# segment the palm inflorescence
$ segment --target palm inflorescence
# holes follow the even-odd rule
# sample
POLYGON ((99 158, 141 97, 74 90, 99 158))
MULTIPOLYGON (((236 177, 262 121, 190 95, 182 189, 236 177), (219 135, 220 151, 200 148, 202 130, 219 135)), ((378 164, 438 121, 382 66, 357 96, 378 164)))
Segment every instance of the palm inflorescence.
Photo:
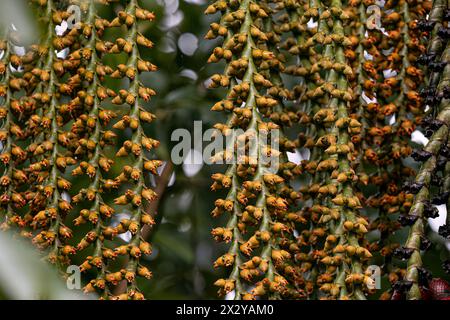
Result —
MULTIPOLYGON (((427 222, 445 214, 450 194, 450 71, 448 46, 450 9, 447 0, 391 0, 383 2, 371 0, 220 0, 210 3, 204 12, 214 17, 205 38, 215 43, 207 63, 220 65, 222 72, 210 76, 209 88, 220 88, 220 98, 210 110, 220 113, 221 122, 214 125, 217 134, 248 151, 236 161, 236 148, 227 149, 213 154, 212 162, 227 163, 225 170, 213 174, 211 190, 220 194, 214 203, 211 215, 224 223, 211 230, 214 240, 226 243, 226 250, 212 264, 226 275, 215 282, 219 296, 238 299, 446 299, 442 291, 450 285, 443 279, 433 278, 423 258, 429 248, 450 241, 450 215, 433 236, 427 222), (278 160, 275 168, 261 159, 274 155, 278 160), (262 135, 276 140, 276 146, 261 143, 262 135), (423 135, 421 143, 412 142, 413 135, 423 135), (378 280, 383 283, 384 290, 378 290, 378 280)), ((137 279, 153 277, 147 262, 139 258, 153 252, 147 236, 155 222, 155 202, 159 199, 153 183, 163 164, 154 151, 161 143, 147 134, 155 119, 150 100, 156 93, 146 81, 145 73, 158 71, 156 66, 140 56, 142 51, 153 48, 153 43, 140 30, 156 18, 139 0, 69 1, 79 7, 84 19, 67 28, 70 15, 58 0, 32 0, 37 20, 46 27, 39 43, 26 45, 23 54, 16 53, 21 40, 13 28, 6 28, 0 43, 0 112, 1 128, 0 227, 30 240, 50 262, 62 270, 77 260, 84 279, 84 291, 106 299, 144 299, 137 279), (104 7, 113 7, 114 16, 104 17, 104 7), (111 56, 119 56, 120 64, 111 64, 111 56), (127 241, 111 241, 127 233, 127 241)), ((449 255, 442 257, 442 270, 450 272, 449 255)))

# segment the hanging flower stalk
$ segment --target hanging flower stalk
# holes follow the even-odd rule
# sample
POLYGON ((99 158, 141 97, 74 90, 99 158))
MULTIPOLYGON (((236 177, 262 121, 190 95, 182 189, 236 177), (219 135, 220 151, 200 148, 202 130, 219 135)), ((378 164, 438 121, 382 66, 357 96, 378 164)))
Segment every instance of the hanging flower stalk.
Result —
POLYGON ((9 229, 14 226, 18 227, 22 236, 30 236, 29 232, 24 229, 29 223, 29 217, 23 216, 22 212, 27 204, 27 186, 29 179, 26 164, 28 156, 27 151, 24 147, 24 141, 28 140, 33 129, 33 117, 38 108, 36 102, 31 96, 35 87, 33 71, 36 65, 41 63, 34 53, 33 47, 24 47, 25 52, 22 56, 17 53, 21 42, 19 33, 8 26, 5 31, 5 36, 1 43, 2 57, 0 64, 0 75, 2 79, 2 84, 0 89, 2 130, 1 147, 1 160, 5 166, 0 182, 2 193, 0 202, 2 206, 0 210, 1 220, 0 229, 9 229))
POLYGON ((344 28, 354 17, 351 12, 343 11, 341 1, 332 1, 329 7, 323 7, 321 3, 317 3, 316 7, 320 15, 318 20, 319 28, 323 28, 325 36, 322 40, 325 44, 322 55, 322 64, 326 70, 324 81, 321 88, 329 100, 325 108, 321 109, 314 117, 317 122, 321 122, 325 129, 325 134, 318 138, 316 145, 321 147, 327 157, 321 161, 327 160, 334 165, 327 180, 318 188, 318 195, 327 212, 331 219, 322 220, 323 228, 328 231, 323 248, 315 253, 320 269, 325 268, 327 277, 321 277, 322 283, 320 289, 328 298, 351 299, 366 299, 362 291, 367 278, 363 273, 362 266, 372 254, 363 246, 364 235, 367 231, 367 220, 360 215, 361 202, 356 192, 355 183, 358 179, 352 166, 354 147, 350 137, 361 132, 361 125, 358 120, 349 117, 350 103, 355 97, 348 83, 354 74, 345 57, 345 49, 353 47, 355 39, 345 35, 344 28), (333 26, 329 36, 327 31, 328 25, 333 26))
MULTIPOLYGON (((388 173, 393 158, 387 155, 389 146, 384 144, 383 141, 388 141, 391 131, 391 126, 386 122, 395 111, 393 103, 384 105, 378 99, 378 92, 385 86, 382 82, 384 74, 383 69, 390 57, 383 52, 387 36, 380 30, 381 26, 377 24, 378 12, 374 9, 382 10, 372 1, 352 1, 351 4, 357 8, 358 24, 354 31, 354 36, 358 37, 358 45, 354 51, 346 50, 347 59, 354 59, 354 69, 356 73, 355 93, 357 97, 354 101, 353 111, 358 117, 362 125, 361 134, 352 136, 352 141, 355 145, 357 164, 356 170, 359 178, 360 199, 364 208, 377 208, 377 212, 373 215, 369 230, 379 229, 380 233, 380 238, 368 244, 368 248, 372 254, 379 252, 384 258, 384 263, 380 267, 384 270, 389 269, 389 257, 392 253, 392 247, 396 244, 391 244, 387 239, 400 225, 395 221, 391 223, 387 210, 395 211, 397 200, 397 193, 399 188, 395 186, 397 182, 402 175, 395 170, 388 173), (373 185, 377 187, 374 192, 368 192, 368 185, 373 185), (366 12, 371 14, 370 19, 366 12)), ((375 290, 367 290, 373 293, 375 290)))
POLYGON ((116 234, 115 229, 108 226, 108 219, 114 214, 114 209, 103 201, 102 192, 108 189, 104 181, 102 172, 107 173, 114 162, 105 155, 105 146, 113 144, 113 139, 116 135, 111 131, 106 129, 109 122, 115 115, 111 110, 101 108, 101 101, 115 94, 112 91, 102 86, 105 76, 111 73, 112 69, 102 64, 102 59, 104 44, 99 37, 103 34, 105 28, 109 23, 105 20, 98 17, 95 2, 91 1, 83 11, 87 13, 86 21, 83 25, 83 34, 87 39, 82 50, 76 51, 83 56, 83 62, 85 66, 88 86, 82 89, 85 109, 72 126, 72 131, 77 133, 80 143, 75 153, 80 160, 77 167, 72 172, 72 176, 86 175, 90 180, 88 187, 80 190, 72 199, 75 204, 86 201, 90 204, 81 209, 78 216, 74 222, 75 227, 87 223, 92 224, 92 228, 77 245, 76 249, 79 253, 93 244, 94 248, 92 255, 89 255, 81 265, 82 272, 95 268, 97 272, 96 277, 90 281, 84 288, 85 293, 98 291, 101 298, 108 298, 110 292, 106 280, 108 259, 114 259, 116 255, 112 250, 106 247, 104 240, 113 238, 116 234))
POLYGON ((72 234, 71 230, 64 225, 63 221, 66 215, 71 208, 70 202, 62 197, 63 193, 71 188, 71 183, 63 177, 64 168, 61 163, 73 163, 73 159, 67 155, 61 139, 66 133, 62 128, 68 119, 64 119, 61 112, 64 108, 60 106, 60 100, 62 96, 70 96, 73 85, 77 82, 77 78, 70 75, 67 81, 63 81, 61 77, 72 70, 76 65, 69 63, 64 68, 62 60, 57 57, 56 52, 73 45, 77 37, 77 30, 72 31, 68 34, 60 37, 55 35, 55 22, 60 14, 55 10, 53 1, 49 0, 41 5, 45 8, 45 17, 48 23, 45 41, 43 46, 35 49, 45 57, 43 64, 33 69, 32 73, 36 78, 41 80, 43 84, 37 85, 32 97, 40 109, 32 119, 35 128, 40 125, 41 129, 33 130, 31 142, 27 150, 30 157, 30 164, 28 168, 31 188, 31 192, 27 192, 27 202, 29 201, 29 214, 25 215, 26 220, 30 219, 30 226, 37 231, 33 238, 33 243, 42 250, 48 249, 48 259, 53 263, 68 263, 67 255, 59 255, 60 250, 63 246, 65 239, 71 238, 72 234))
MULTIPOLYGON (((236 299, 253 299, 257 296, 272 298, 285 297, 298 298, 302 296, 302 291, 291 286, 288 279, 295 277, 294 269, 290 262, 291 254, 283 248, 283 234, 292 232, 291 224, 299 217, 294 213, 289 213, 288 207, 297 197, 295 193, 291 193, 288 199, 280 188, 284 179, 268 168, 262 158, 271 154, 278 157, 278 150, 273 149, 261 140, 260 134, 270 133, 279 128, 274 122, 263 122, 263 114, 269 114, 278 103, 276 99, 265 94, 276 89, 270 79, 270 69, 279 69, 283 66, 266 44, 268 40, 262 21, 271 13, 256 3, 247 0, 240 3, 231 3, 217 2, 207 8, 206 13, 224 12, 220 24, 213 23, 206 37, 210 39, 219 36, 226 36, 223 46, 216 48, 210 58, 211 63, 223 58, 229 63, 225 75, 213 75, 211 87, 223 86, 229 88, 227 98, 213 106, 214 111, 233 111, 228 123, 214 125, 225 135, 234 134, 231 129, 242 129, 243 133, 235 135, 235 142, 242 143, 248 153, 243 163, 232 163, 225 174, 213 174, 214 183, 212 189, 223 188, 230 188, 226 198, 217 200, 212 216, 217 216, 227 211, 232 215, 226 227, 215 228, 211 234, 219 241, 232 242, 229 251, 215 262, 215 266, 227 266, 232 268, 229 278, 216 281, 220 295, 234 291, 236 299), (247 284, 254 284, 254 288, 248 293, 245 288, 247 284), (246 237, 242 236, 246 232, 250 234, 246 237), (247 262, 241 262, 247 257, 247 262)), ((214 155, 215 160, 231 159, 235 151, 225 151, 214 155)))
POLYGON ((0 63, 0 73, 2 85, 0 87, 0 98, 2 102, 1 111, 1 119, 2 123, 1 128, 1 149, 2 174, 0 183, 2 191, 1 199, 1 217, 2 221, 1 228, 4 229, 10 228, 8 222, 12 220, 14 216, 14 211, 13 207, 14 203, 11 198, 13 194, 13 174, 14 166, 12 153, 14 129, 11 133, 11 127, 14 128, 13 117, 10 106, 12 93, 10 86, 11 77, 11 68, 10 64, 11 50, 11 46, 9 42, 8 35, 6 34, 0 43, 2 53, 3 57, 0 63))
MULTIPOLYGON (((450 117, 447 89, 450 70, 449 64, 450 54, 446 33, 443 29, 443 19, 447 5, 446 1, 435 1, 428 21, 421 22, 422 28, 432 31, 432 37, 428 49, 428 53, 420 59, 429 61, 429 86, 424 90, 426 103, 431 108, 430 115, 436 115, 435 118, 428 117, 421 123, 430 139, 423 149, 415 152, 416 160, 423 162, 413 183, 407 185, 408 192, 416 195, 407 219, 408 223, 411 227, 408 238, 404 246, 396 250, 397 256, 404 260, 408 260, 406 273, 404 281, 398 281, 394 286, 394 298, 398 298, 405 294, 407 299, 423 299, 423 287, 432 287, 428 281, 431 277, 428 271, 424 268, 421 257, 421 251, 428 249, 431 243, 426 237, 425 233, 427 218, 434 218, 438 216, 438 209, 432 205, 446 203, 448 196, 445 192, 447 188, 444 184, 444 193, 433 197, 431 187, 435 185, 440 186, 441 184, 438 172, 442 170, 444 175, 449 152, 448 146, 450 117)), ((445 237, 446 225, 440 227, 439 234, 445 237)))
POLYGON ((349 4, 355 7, 355 16, 360 18, 355 20, 354 25, 350 31, 355 39, 353 42, 357 44, 356 47, 352 47, 345 50, 345 56, 352 65, 355 75, 352 80, 352 86, 354 89, 355 98, 352 102, 352 108, 353 116, 357 118, 362 124, 360 133, 352 136, 351 140, 357 150, 355 157, 357 165, 357 174, 359 178, 359 183, 364 186, 367 186, 369 182, 369 177, 365 169, 366 160, 364 151, 368 149, 368 143, 365 139, 371 118, 367 117, 365 109, 367 105, 365 97, 373 98, 373 92, 367 87, 366 83, 371 81, 370 76, 363 68, 364 63, 369 61, 364 54, 365 50, 370 51, 371 44, 366 42, 366 32, 370 38, 370 35, 367 31, 365 23, 367 21, 366 8, 363 2, 353 2, 349 4))
POLYGON ((138 276, 150 279, 152 275, 148 268, 140 263, 140 256, 150 254, 152 250, 151 245, 142 238, 141 232, 144 225, 152 225, 154 221, 150 213, 144 211, 144 203, 155 201, 157 196, 155 192, 147 186, 144 178, 144 174, 156 174, 156 169, 162 164, 161 161, 148 159, 144 151, 150 151, 159 146, 159 141, 146 136, 143 129, 143 124, 152 122, 156 116, 142 108, 141 101, 148 101, 155 94, 154 90, 143 85, 140 74, 144 72, 156 71, 156 67, 149 62, 142 59, 137 45, 149 48, 153 47, 153 43, 138 31, 138 20, 154 20, 154 14, 140 7, 136 0, 130 0, 125 10, 119 12, 117 17, 110 23, 109 27, 119 27, 125 25, 127 29, 126 38, 118 38, 109 51, 111 53, 118 53, 125 52, 128 56, 126 64, 118 65, 117 69, 110 75, 115 78, 122 78, 127 77, 129 81, 128 89, 122 89, 111 102, 118 105, 127 104, 131 110, 112 126, 121 133, 127 128, 131 128, 132 134, 130 140, 126 140, 117 152, 116 156, 130 158, 130 165, 124 166, 123 171, 113 182, 112 187, 125 190, 119 197, 115 198, 114 203, 120 206, 127 206, 131 212, 130 218, 122 220, 115 230, 119 234, 129 231, 132 235, 129 243, 118 247, 114 250, 117 255, 125 255, 127 259, 127 264, 121 271, 108 274, 107 281, 114 283, 124 279, 127 284, 125 292, 119 292, 118 299, 144 299, 143 294, 138 290, 136 277, 138 276))
MULTIPOLYGON (((17 159, 4 155, 5 163, 15 160, 16 170, 11 166, 5 171, 28 184, 15 190, 11 187, 3 196, 7 202, 6 220, 2 224, 3 229, 15 224, 23 228, 22 235, 33 236, 33 242, 41 249, 45 249, 51 262, 61 265, 70 263, 69 255, 84 254, 83 250, 92 246, 93 253, 86 257, 81 266, 82 271, 97 269, 95 276, 84 288, 85 292, 97 291, 104 298, 120 298, 143 299, 143 294, 137 289, 136 276, 150 278, 152 273, 138 261, 142 255, 151 253, 151 245, 141 237, 141 227, 155 223, 150 213, 144 212, 143 203, 155 200, 156 193, 145 185, 144 177, 147 173, 156 174, 161 161, 148 158, 144 150, 150 150, 158 146, 159 142, 144 135, 143 123, 151 123, 156 116, 142 108, 142 101, 147 101, 156 93, 142 84, 139 73, 156 70, 155 65, 141 59, 137 46, 152 47, 153 43, 138 32, 138 20, 153 20, 154 14, 140 7, 136 0, 130 0, 125 10, 119 12, 117 18, 110 22, 97 16, 96 1, 83 1, 77 2, 86 19, 73 28, 65 30, 62 35, 56 35, 55 27, 69 17, 69 12, 56 10, 54 1, 49 0, 37 3, 44 9, 47 31, 42 44, 32 46, 30 52, 13 63, 24 67, 25 73, 13 83, 15 90, 26 89, 24 98, 15 100, 5 86, 5 96, 8 101, 5 106, 8 130, 16 133, 17 139, 28 139, 26 151, 15 149, 13 139, 7 149, 9 154, 16 154, 17 159), (110 121, 116 114, 105 106, 111 97, 112 104, 128 106, 129 112, 113 125, 115 131, 123 132, 126 128, 131 128, 132 136, 117 150, 117 156, 128 157, 130 165, 125 165, 118 178, 110 179, 106 175, 113 163, 108 157, 110 149, 106 150, 106 146, 113 145, 116 135, 109 126, 110 121), (88 222, 92 227, 74 247, 67 240, 72 237, 72 230, 66 226, 68 214, 73 203, 79 211, 79 216, 74 220, 75 227, 88 222), (106 28, 126 26, 128 34, 123 38, 119 38, 113 43, 101 39, 106 28), (109 219, 114 212, 114 205, 123 205, 132 212, 130 218, 122 220, 118 226, 112 226, 109 219), (127 62, 118 66, 115 70, 103 64, 104 54, 127 53, 127 62), (105 78, 109 75, 114 78, 128 78, 130 83, 129 89, 123 89, 116 93, 105 85, 105 78), (116 235, 129 231, 132 235, 130 243, 116 248, 108 248, 105 243, 116 235), (118 255, 127 256, 127 265, 118 272, 108 271, 108 260, 113 259, 118 255), (26 108, 24 113, 30 118, 21 115, 20 120, 28 125, 25 132, 13 123, 11 110, 26 108), (70 198, 74 176, 87 176, 90 181, 70 198), (111 286, 119 283, 123 278, 126 282, 126 292, 114 297, 110 291, 111 286), (102 195, 120 188, 123 194, 115 199, 115 204, 105 202, 102 195), (18 170, 17 163, 28 160, 25 170, 18 170), (26 207, 22 216, 13 211, 26 207)), ((5 74, 11 83, 12 74, 5 67, 5 74)), ((10 46, 5 43, 4 47, 10 53, 10 46)), ((6 59, 10 60, 11 55, 6 53, 6 59)))
MULTIPOLYGON (((282 193, 285 197, 290 198, 296 201, 290 205, 290 210, 295 212, 289 213, 290 218, 290 223, 294 231, 292 234, 285 233, 280 243, 281 247, 286 250, 294 257, 298 255, 302 255, 302 243, 295 234, 307 226, 307 220, 300 209, 301 205, 302 195, 293 188, 295 181, 302 173, 302 165, 293 163, 288 161, 287 152, 298 152, 296 148, 300 147, 300 139, 291 140, 283 134, 289 132, 291 127, 298 123, 306 110, 307 104, 303 102, 301 111, 296 110, 298 101, 294 101, 299 96, 303 86, 303 78, 293 89, 289 90, 278 70, 271 69, 270 77, 274 85, 268 91, 269 96, 277 100, 278 104, 271 110, 264 115, 279 125, 280 129, 280 156, 281 160, 279 172, 280 176, 284 178, 287 183, 281 184, 282 188, 282 193)), ((270 12, 270 19, 265 23, 265 27, 269 47, 263 49, 268 49, 276 54, 280 61, 286 61, 285 55, 279 48, 283 34, 299 27, 292 18, 290 14, 298 9, 299 3, 295 1, 274 1, 274 8, 270 12)), ((308 283, 305 279, 305 266, 295 265, 290 266, 291 271, 288 280, 296 286, 308 290, 308 283)), ((294 43, 290 37, 282 45, 284 50, 290 48, 294 43)), ((286 68, 282 68, 283 73, 288 73, 286 68)), ((307 127, 306 132, 310 132, 310 127, 307 127)), ((260 109, 258 110, 264 113, 264 110, 260 109)))
POLYGON ((288 52, 296 57, 296 64, 286 67, 286 73, 299 77, 298 83, 293 90, 299 105, 298 146, 310 152, 309 159, 304 159, 299 166, 302 179, 305 183, 299 188, 302 195, 301 212, 302 224, 298 226, 299 235, 297 239, 297 244, 303 251, 296 254, 296 260, 300 262, 301 269, 305 276, 305 281, 306 290, 310 298, 317 298, 315 286, 320 287, 328 275, 320 276, 317 264, 313 263, 316 258, 316 254, 321 248, 321 241, 325 236, 326 232, 322 225, 331 219, 330 211, 326 209, 317 193, 320 186, 320 181, 326 181, 330 175, 328 171, 333 165, 333 161, 328 161, 322 154, 321 147, 315 144, 316 140, 326 132, 320 122, 315 121, 314 116, 319 113, 322 105, 326 102, 327 98, 321 89, 322 83, 320 55, 317 51, 316 44, 321 43, 327 31, 325 25, 308 26, 310 19, 316 23, 319 15, 317 4, 312 0, 311 4, 298 2, 286 2, 288 17, 281 28, 287 29, 286 23, 295 37, 287 39, 284 45, 288 52), (305 228, 303 224, 308 221, 309 226, 305 228))
MULTIPOLYGON (((386 11, 379 9, 382 15, 381 26, 369 25, 372 29, 368 31, 368 37, 361 41, 366 51, 370 54, 362 66, 367 78, 363 83, 364 91, 364 109, 362 121, 365 132, 365 137, 360 155, 363 161, 358 170, 365 172, 372 172, 369 179, 370 183, 378 187, 379 192, 375 194, 370 194, 366 202, 366 206, 378 208, 378 213, 370 226, 371 230, 378 229, 380 233, 379 241, 372 242, 369 249, 373 252, 378 252, 384 258, 383 271, 390 273, 388 278, 394 280, 401 275, 401 270, 392 267, 392 254, 398 244, 390 240, 390 236, 400 228, 400 223, 391 218, 393 214, 407 212, 411 204, 411 198, 402 191, 401 186, 407 177, 414 174, 413 170, 405 166, 402 159, 410 154, 412 150, 409 144, 410 134, 414 128, 413 124, 421 119, 413 117, 421 115, 417 108, 417 96, 418 86, 423 79, 423 75, 417 67, 416 59, 424 50, 414 20, 410 16, 416 17, 416 11, 427 10, 425 5, 422 9, 421 4, 411 9, 403 2, 397 10, 386 11), (384 27, 386 32, 379 31, 379 27, 384 27), (370 169, 376 165, 376 171, 370 169), (409 99, 414 102, 405 103, 409 99)), ((363 2, 370 8, 374 8, 374 2, 363 2)), ((385 7, 389 8, 394 4, 388 3, 385 7)))
MULTIPOLYGON (((365 210, 372 208, 378 209, 374 214, 367 210, 372 221, 367 229, 372 230, 378 229, 380 233, 380 238, 370 242, 364 238, 367 248, 373 254, 377 252, 384 258, 384 263, 379 266, 384 271, 392 272, 390 258, 394 248, 399 245, 389 241, 389 236, 398 229, 399 223, 395 221, 391 222, 387 210, 396 211, 396 206, 399 200, 397 194, 400 188, 395 186, 400 178, 394 169, 390 174, 390 165, 385 160, 385 151, 381 148, 383 139, 387 139, 390 126, 386 124, 386 118, 391 115, 388 105, 384 111, 377 101, 377 93, 381 86, 379 81, 383 76, 383 72, 377 69, 377 65, 386 63, 385 59, 390 59, 382 54, 379 49, 380 44, 386 36, 375 26, 370 24, 366 14, 368 6, 374 6, 373 2, 352 1, 350 5, 355 6, 355 16, 359 17, 350 31, 354 37, 358 38, 356 47, 345 50, 345 55, 353 64, 353 69, 356 75, 351 83, 355 93, 355 98, 352 102, 352 117, 358 118, 362 125, 360 134, 352 135, 351 140, 355 146, 356 171, 359 179, 358 181, 359 197, 365 210), (369 185, 378 186, 375 190, 369 192, 369 185)), ((366 278, 366 288, 368 294, 376 293, 375 284, 366 278)))
MULTIPOLYGON (((10 101, 11 110, 17 114, 17 118, 26 125, 26 129, 21 133, 22 140, 26 140, 27 148, 20 152, 22 161, 27 160, 26 167, 21 168, 18 160, 15 164, 15 176, 20 177, 14 198, 22 200, 19 207, 24 214, 14 216, 7 220, 6 224, 15 224, 21 228, 21 234, 28 237, 34 237, 33 242, 41 249, 51 248, 48 256, 53 263, 57 261, 57 252, 61 244, 59 240, 70 237, 72 232, 62 224, 62 216, 71 206, 53 191, 57 189, 62 190, 71 186, 61 175, 61 159, 65 159, 59 152, 55 151, 57 145, 56 139, 65 120, 57 112, 57 104, 60 97, 67 94, 70 87, 69 83, 58 83, 57 77, 62 67, 62 61, 58 61, 55 51, 74 44, 75 32, 71 33, 64 38, 53 37, 54 33, 55 21, 60 17, 60 13, 54 10, 52 1, 41 3, 47 24, 47 30, 43 43, 39 45, 32 45, 26 53, 19 60, 14 58, 15 69, 23 69, 23 77, 18 82, 21 88, 16 86, 17 91, 23 89, 24 94, 10 101)), ((71 77, 67 82, 74 81, 71 77)))

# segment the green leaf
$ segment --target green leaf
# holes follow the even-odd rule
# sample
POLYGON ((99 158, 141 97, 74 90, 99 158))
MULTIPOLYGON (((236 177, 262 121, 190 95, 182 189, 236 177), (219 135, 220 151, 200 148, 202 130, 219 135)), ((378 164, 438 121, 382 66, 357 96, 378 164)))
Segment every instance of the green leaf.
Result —
POLYGON ((11 234, 3 232, 0 235, 0 292, 3 292, 3 298, 12 299, 30 299, 34 300, 39 299, 64 300, 73 299, 86 299, 80 291, 72 291, 67 288, 62 278, 59 278, 55 269, 43 262, 33 248, 19 239, 13 238, 11 234))

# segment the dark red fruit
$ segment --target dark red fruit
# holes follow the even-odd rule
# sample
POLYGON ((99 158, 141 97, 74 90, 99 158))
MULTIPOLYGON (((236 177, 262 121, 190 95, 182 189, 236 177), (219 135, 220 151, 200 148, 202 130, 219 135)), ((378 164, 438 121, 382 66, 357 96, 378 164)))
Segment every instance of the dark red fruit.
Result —
POLYGON ((449 300, 450 298, 450 284, 446 281, 440 278, 435 278, 430 281, 429 282, 429 288, 431 292, 434 301, 435 300, 449 300))

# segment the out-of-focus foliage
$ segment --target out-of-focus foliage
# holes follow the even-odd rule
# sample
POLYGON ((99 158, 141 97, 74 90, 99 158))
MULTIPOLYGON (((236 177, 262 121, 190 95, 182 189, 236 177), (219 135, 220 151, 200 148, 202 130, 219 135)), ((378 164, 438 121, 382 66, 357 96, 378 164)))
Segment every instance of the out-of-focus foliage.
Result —
POLYGON ((56 299, 60 300, 71 299, 87 299, 81 292, 68 290, 63 278, 59 276, 57 270, 41 260, 41 258, 32 247, 23 240, 13 239, 14 235, 11 233, 0 233, 0 299, 25 299, 29 300, 40 299, 56 299))

